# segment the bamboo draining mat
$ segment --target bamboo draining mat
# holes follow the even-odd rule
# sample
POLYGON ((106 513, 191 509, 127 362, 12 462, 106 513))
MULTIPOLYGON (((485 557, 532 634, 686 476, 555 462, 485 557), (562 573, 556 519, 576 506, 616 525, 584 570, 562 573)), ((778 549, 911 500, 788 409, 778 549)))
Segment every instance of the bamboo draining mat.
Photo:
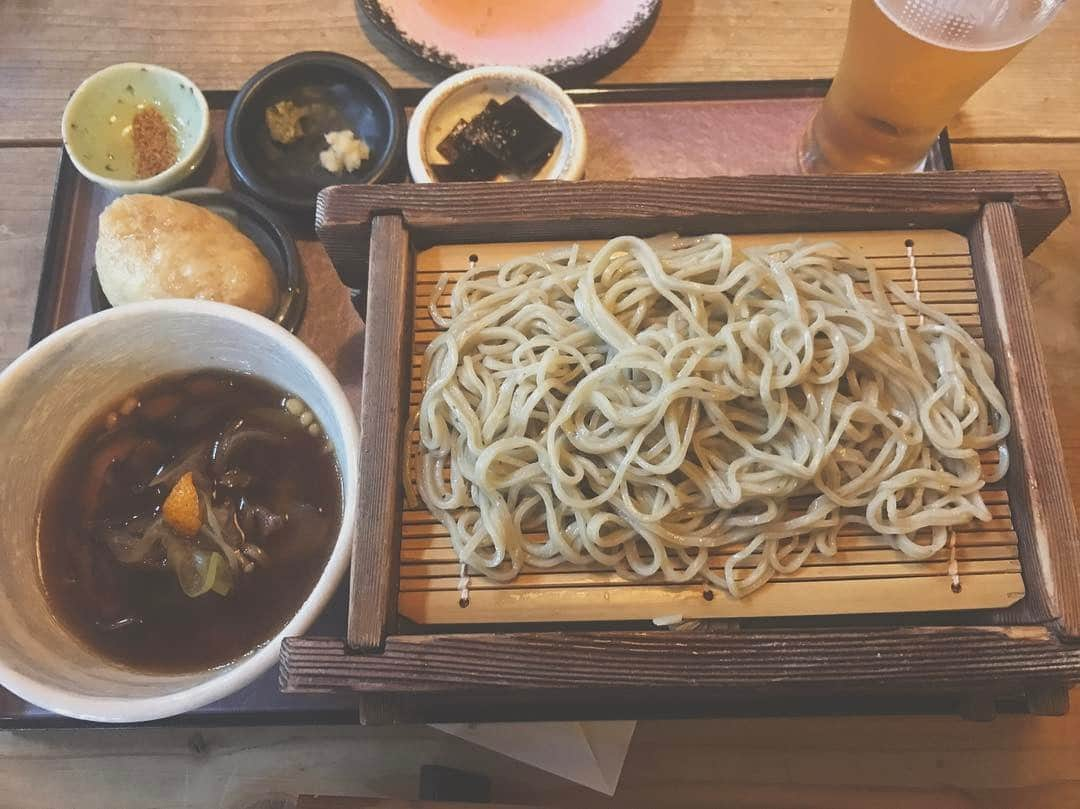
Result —
MULTIPOLYGON (((470 574, 467 604, 461 600, 460 567, 445 530, 423 506, 403 511, 398 607, 401 614, 419 624, 438 624, 637 620, 676 615, 686 619, 934 611, 1004 607, 1017 602, 1025 593, 1007 490, 998 487, 984 495, 994 519, 955 531, 955 570, 949 570, 953 552, 949 546, 930 560, 913 561, 885 545, 881 538, 854 526, 842 532, 837 555, 829 558, 813 554, 796 574, 774 578, 771 584, 739 600, 699 582, 673 585, 662 582, 630 582, 600 568, 566 566, 526 572, 506 584, 470 574), (953 572, 959 575, 959 592, 954 587, 953 572)), ((750 235, 733 237, 736 248, 756 244, 773 244, 797 237, 809 241, 833 239, 872 258, 884 274, 912 293, 917 280, 919 298, 954 316, 975 338, 983 335, 967 238, 948 231, 919 230, 839 233, 750 235)), ((439 331, 427 309, 436 281, 445 271, 452 281, 474 261, 481 265, 494 265, 518 255, 541 251, 558 243, 501 244, 437 246, 416 256, 415 322, 410 407, 417 406, 424 387, 419 375, 424 349, 439 331)), ((983 455, 984 471, 996 464, 996 450, 983 455)), ((913 326, 918 316, 901 306, 913 326)), ((412 430, 409 447, 416 447, 417 431, 412 430)), ((711 564, 721 567, 724 557, 717 555, 711 564)), ((450 287, 439 302, 445 307, 450 287)))

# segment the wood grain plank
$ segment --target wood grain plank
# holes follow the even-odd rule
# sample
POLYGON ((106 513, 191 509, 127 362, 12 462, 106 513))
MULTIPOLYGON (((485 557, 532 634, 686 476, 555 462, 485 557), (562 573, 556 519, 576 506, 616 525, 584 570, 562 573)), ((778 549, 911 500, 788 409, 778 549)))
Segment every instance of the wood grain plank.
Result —
POLYGON ((434 243, 482 243, 505 240, 508 231, 521 241, 553 239, 570 240, 607 237, 628 232, 644 236, 671 231, 726 233, 928 228, 966 229, 988 198, 1013 202, 1025 252, 1034 249, 1069 213, 1062 179, 1052 173, 946 172, 922 175, 887 175, 717 177, 704 179, 656 179, 617 181, 439 184, 431 185, 333 186, 318 194, 315 227, 344 283, 360 289, 366 284, 368 239, 371 219, 378 212, 401 212, 418 249, 434 243))
MULTIPOLYGON (((470 588, 468 603, 463 607, 458 590, 403 589, 398 596, 399 613, 420 625, 443 625, 570 622, 652 620, 783 618, 831 615, 883 615, 1001 609, 1016 603, 1024 595, 1024 582, 1016 567, 1013 572, 961 575, 962 591, 955 593, 941 565, 938 574, 920 577, 855 579, 816 581, 810 576, 778 582, 737 600, 721 594, 707 600, 702 585, 638 586, 622 583, 609 586, 511 589, 470 588)), ((608 664, 600 658, 595 662, 600 668, 608 664)))
MULTIPOLYGON (((1076 256, 1080 254, 1080 217, 1073 216, 1066 220, 1050 238, 1025 260, 1025 275, 1030 292, 1036 327, 1042 349, 1074 502, 1080 504, 1080 421, 1073 415, 1080 410, 1080 274, 1076 266, 1076 256)), ((1060 170, 1072 199, 1080 199, 1080 144, 958 144, 954 151, 958 165, 964 168, 983 168, 993 166, 1016 169, 1052 166, 1060 170)))
POLYGON ((1080 638, 1080 528, 1072 502, 1040 348, 1033 324, 1034 317, 1023 269, 1023 255, 1010 205, 991 201, 969 233, 976 279, 981 291, 985 337, 992 353, 1007 360, 998 367, 998 381, 1009 405, 1013 426, 1008 445, 1014 464, 1007 473, 1014 519, 1021 539, 1021 557, 1029 577, 1029 596, 1053 614, 1063 637, 1080 638))
POLYGON ((353 553, 347 639, 353 648, 368 651, 380 648, 396 617, 401 503, 402 496, 398 471, 406 429, 409 370, 406 346, 411 345, 412 319, 411 310, 413 270, 409 235, 400 216, 376 216, 371 231, 373 261, 379 270, 370 276, 365 337, 365 360, 362 378, 358 512, 361 516, 353 553))
POLYGON ((26 349, 34 316, 36 297, 43 259, 45 230, 48 222, 52 191, 60 151, 55 148, 0 148, 0 176, 3 180, 3 191, 0 195, 0 370, 26 349))
POLYGON ((1043 683, 1033 683, 1026 688, 1027 694, 1028 709, 1033 715, 1046 716, 1063 716, 1068 713, 1070 701, 1069 688, 1065 682, 1055 683, 1041 682, 1043 683))
MULTIPOLYGON (((922 718, 821 719, 643 723, 628 765, 623 801, 714 807, 718 791, 732 807, 889 806, 1035 807, 1072 805, 1080 794, 1077 713, 1063 721, 1000 716, 991 732, 954 720, 922 718), (954 785, 923 790, 923 784, 954 785)), ((418 763, 434 757, 482 766, 503 781, 501 795, 567 806, 572 797, 599 806, 609 801, 495 755, 485 758, 469 747, 416 736, 435 732, 410 729, 401 737, 358 735, 356 729, 252 729, 207 731, 211 755, 191 755, 188 730, 143 728, 114 735, 91 729, 62 734, 1 734, 0 777, 15 805, 28 808, 64 805, 77 793, 89 808, 141 804, 168 807, 215 803, 259 783, 266 791, 294 788, 409 792, 418 763)), ((76 6, 54 2, 0 4, 0 138, 54 137, 60 109, 69 90, 89 71, 129 56, 172 64, 195 75, 205 87, 234 87, 262 64, 299 48, 329 46, 402 71, 401 84, 421 81, 419 73, 394 66, 394 46, 371 37, 387 51, 369 56, 347 0, 326 4, 314 16, 308 5, 288 1, 269 5, 240 0, 229 4, 92 3, 76 6)), ((752 0, 713 3, 667 0, 656 34, 612 80, 748 78, 825 75, 838 60, 847 4, 762 3, 752 0)), ((1068 3, 1061 18, 969 103, 950 128, 954 136, 1032 138, 1076 134, 1080 95, 1070 90, 1080 55, 1075 46, 1080 7, 1068 3), (1045 76, 1054 75, 1054 85, 1044 90, 1045 76), (1070 132, 1053 130, 1062 121, 1070 132)), ((1075 335, 1080 299, 1071 265, 1080 246, 1080 231, 1071 223, 1040 248, 1027 266, 1075 495, 1080 498, 1080 430, 1068 403, 1080 404, 1075 335)), ((0 236, 0 263, 5 281, 24 272, 37 275, 56 157, 38 161, 20 156, 52 150, 0 149, 0 173, 8 190, 3 224, 16 232, 0 236)), ((959 143, 953 148, 960 166, 1076 169, 1078 144, 959 143)), ((29 321, 35 284, 27 284, 2 305, 29 321)), ((11 357, 25 345, 18 333, 11 341, 11 357)))
POLYGON ((1080 669, 1080 649, 1065 645, 1041 628, 1014 630, 966 627, 921 627, 886 629, 867 628, 859 632, 809 629, 796 632, 780 630, 712 631, 673 633, 669 631, 559 632, 390 636, 381 655, 351 655, 342 639, 308 637, 287 639, 282 650, 283 681, 288 692, 344 687, 367 692, 455 693, 490 688, 568 690, 591 687, 640 689, 659 688, 710 688, 795 685, 807 689, 831 686, 945 687, 964 683, 965 687, 1013 678, 1080 669))
MULTIPOLYGON (((427 85, 444 75, 383 36, 357 14, 352 0, 329 0, 319 4, 317 15, 305 0, 279 0, 271 5, 255 0, 233 0, 228 3, 164 3, 159 0, 87 0, 76 5, 55 0, 0 3, 0 136, 0 140, 57 138, 60 113, 68 94, 88 74, 115 61, 148 61, 176 68, 207 89, 234 89, 270 61, 301 50, 329 50, 348 54, 372 65, 396 87, 427 85)), ((606 83, 822 78, 833 75, 840 58, 847 26, 848 2, 729 0, 714 2, 665 0, 652 32, 639 51, 602 80, 606 83)), ((965 105, 949 126, 954 136, 967 138, 1080 137, 1080 54, 1074 46, 1080 33, 1080 9, 1068 2, 1056 21, 965 105)))
MULTIPOLYGON (((1080 711, 1061 717, 1000 714, 991 727, 954 717, 881 715, 698 719, 639 722, 626 758, 618 791, 613 798, 425 726, 133 727, 117 732, 94 728, 0 734, 0 779, 5 809, 191 809, 197 807, 260 809, 288 806, 297 794, 360 795, 405 799, 417 796, 418 769, 431 761, 490 777, 494 802, 585 809, 676 807, 680 809, 938 809, 1068 809, 1080 802, 1080 711)), ((769 703, 776 709, 801 706, 802 712, 820 710, 826 700, 816 697, 769 703)), ((522 728, 540 746, 545 740, 542 724, 522 728)), ((848 699, 849 710, 865 706, 866 700, 848 699)), ((899 703, 878 701, 887 712, 899 703)))
MULTIPOLYGON (((1080 275, 1076 270, 1075 257, 1080 251, 1080 219, 1071 216, 1024 263, 1026 281, 1030 292, 1035 327, 1041 344, 1050 391, 1064 453, 1064 461, 1071 484, 1071 493, 1074 505, 1080 502, 1080 421, 1073 416, 1080 408, 1080 275)), ((1060 169, 1072 199, 1080 198, 1080 143, 1066 144, 980 144, 957 144, 954 151, 958 165, 964 168, 983 168, 992 166, 1013 169, 1053 166, 1060 169)), ((1029 616, 1004 615, 1003 620, 1026 620, 1029 616)))

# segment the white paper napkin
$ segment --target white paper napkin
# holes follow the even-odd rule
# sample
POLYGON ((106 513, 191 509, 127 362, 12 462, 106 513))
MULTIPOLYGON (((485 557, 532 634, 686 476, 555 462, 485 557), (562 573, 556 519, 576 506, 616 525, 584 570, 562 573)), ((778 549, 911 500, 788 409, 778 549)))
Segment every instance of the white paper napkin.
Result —
POLYGON ((604 722, 542 722, 474 724, 437 724, 432 726, 441 731, 513 758, 610 796, 614 794, 636 724, 633 720, 604 722))

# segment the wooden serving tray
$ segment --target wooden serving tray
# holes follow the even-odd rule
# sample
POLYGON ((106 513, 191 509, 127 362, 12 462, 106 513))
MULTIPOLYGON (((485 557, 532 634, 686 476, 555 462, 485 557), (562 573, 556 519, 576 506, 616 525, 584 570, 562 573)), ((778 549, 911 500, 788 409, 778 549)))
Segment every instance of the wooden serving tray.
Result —
MULTIPOLYGON (((1061 178, 1044 172, 987 172, 914 176, 762 177, 592 182, 330 188, 320 196, 315 225, 335 267, 348 284, 368 289, 361 413, 361 528, 354 554, 347 637, 288 639, 283 648, 283 682, 290 691, 345 689, 392 698, 393 706, 467 701, 482 716, 492 688, 501 687, 499 705, 541 704, 551 710, 586 693, 602 707, 698 697, 722 700, 744 693, 813 694, 861 687, 1026 688, 1034 702, 1055 703, 1063 680, 1080 675, 1080 655, 1067 642, 1080 637, 1080 536, 1066 481, 1021 261, 1068 213, 1061 178), (777 234, 834 232, 879 256, 892 273, 911 239, 925 295, 951 307, 991 352, 1015 425, 1007 443, 1013 461, 1003 487, 990 494, 995 522, 957 541, 964 587, 954 595, 934 560, 921 565, 876 557, 821 575, 815 565, 738 603, 720 594, 704 608, 701 588, 626 586, 576 573, 548 588, 528 579, 520 591, 470 586, 484 632, 462 626, 469 611, 447 602, 441 558, 422 557, 445 552, 432 528, 415 545, 412 526, 427 524, 420 513, 402 511, 401 468, 417 351, 433 332, 416 313, 434 273, 461 268, 469 254, 497 258, 532 246, 521 243, 602 239, 624 233, 647 235, 671 231, 690 233, 716 231, 772 242, 777 234), (661 602, 707 617, 740 618, 739 623, 706 621, 695 631, 675 632, 612 620, 651 617, 661 602), (528 631, 502 623, 537 620, 518 602, 532 597, 551 608, 545 624, 528 631), (403 617, 445 623, 457 609, 455 624, 433 634, 403 617), (836 596, 814 604, 807 593, 827 582, 836 596), (590 595, 598 588, 617 603, 603 610, 590 595)), ((879 552, 856 543, 848 553, 879 552)))
MULTIPOLYGON (((617 85, 567 90, 581 111, 591 141, 586 172, 593 179, 619 179, 632 176, 682 176, 700 174, 784 173, 796 169, 794 143, 828 88, 828 80, 617 85)), ((54 193, 31 342, 93 311, 91 280, 98 215, 114 196, 84 179, 62 152, 54 193)), ((297 243, 308 288, 308 302, 297 334, 328 364, 357 408, 363 352, 362 283, 342 284, 307 220, 288 223, 297 243)), ((280 694, 275 673, 269 673, 254 684, 179 721, 250 724, 354 721, 356 704, 349 694, 280 694)), ((228 106, 235 95, 230 91, 207 91, 212 133, 209 157, 188 185, 232 188, 221 136, 228 106)), ((79 724, 73 720, 54 716, 0 689, 0 727, 51 727, 79 724)), ((345 585, 312 630, 325 635, 344 632, 347 594, 345 585)), ((928 156, 928 171, 952 169, 947 133, 943 132, 928 156)), ((406 109, 416 105, 426 90, 412 88, 395 91, 406 109)), ((947 704, 923 703, 923 710, 950 710, 947 704)), ((829 705, 815 702, 814 711, 834 710, 829 705)), ((798 705, 788 705, 785 712, 798 711, 798 705)))

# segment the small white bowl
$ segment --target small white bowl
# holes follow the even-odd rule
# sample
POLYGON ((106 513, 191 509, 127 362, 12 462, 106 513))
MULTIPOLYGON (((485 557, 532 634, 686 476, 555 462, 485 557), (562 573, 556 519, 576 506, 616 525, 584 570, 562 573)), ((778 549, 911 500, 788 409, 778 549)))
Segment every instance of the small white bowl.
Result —
POLYGON ((210 139, 210 115, 205 97, 192 81, 176 71, 155 65, 138 63, 121 63, 104 68, 83 81, 69 99, 62 116, 62 138, 68 154, 76 168, 89 180, 119 193, 162 193, 176 187, 198 168, 208 150, 210 139), (130 121, 138 104, 156 104, 174 127, 178 149, 177 161, 161 173, 142 179, 136 178, 128 163, 111 154, 117 139, 128 137, 120 134, 130 121))
POLYGON ((352 408, 332 373, 299 339, 267 319, 233 306, 205 301, 169 300, 125 305, 78 320, 35 345, 0 374, 0 446, 4 449, 0 469, 0 640, 0 685, 24 699, 58 714, 98 722, 140 722, 178 715, 218 700, 243 687, 277 664, 281 639, 303 634, 330 601, 348 566, 357 521, 358 431, 352 408), (53 616, 42 590, 36 551, 36 519, 44 491, 54 471, 86 423, 131 390, 162 375, 196 370, 204 367, 254 374, 302 398, 312 409, 333 446, 342 479, 343 497, 342 524, 326 566, 311 592, 287 625, 270 641, 237 660, 216 669, 186 674, 152 674, 131 670, 111 662, 77 641, 53 616))
POLYGON ((407 159, 412 179, 419 183, 438 182, 430 167, 431 163, 446 162, 435 149, 460 119, 471 120, 493 98, 501 102, 517 94, 563 135, 549 159, 530 180, 577 180, 583 177, 587 150, 585 129, 579 112, 570 97, 552 80, 534 71, 521 67, 485 66, 462 71, 432 88, 423 98, 411 116, 407 134, 407 159))

